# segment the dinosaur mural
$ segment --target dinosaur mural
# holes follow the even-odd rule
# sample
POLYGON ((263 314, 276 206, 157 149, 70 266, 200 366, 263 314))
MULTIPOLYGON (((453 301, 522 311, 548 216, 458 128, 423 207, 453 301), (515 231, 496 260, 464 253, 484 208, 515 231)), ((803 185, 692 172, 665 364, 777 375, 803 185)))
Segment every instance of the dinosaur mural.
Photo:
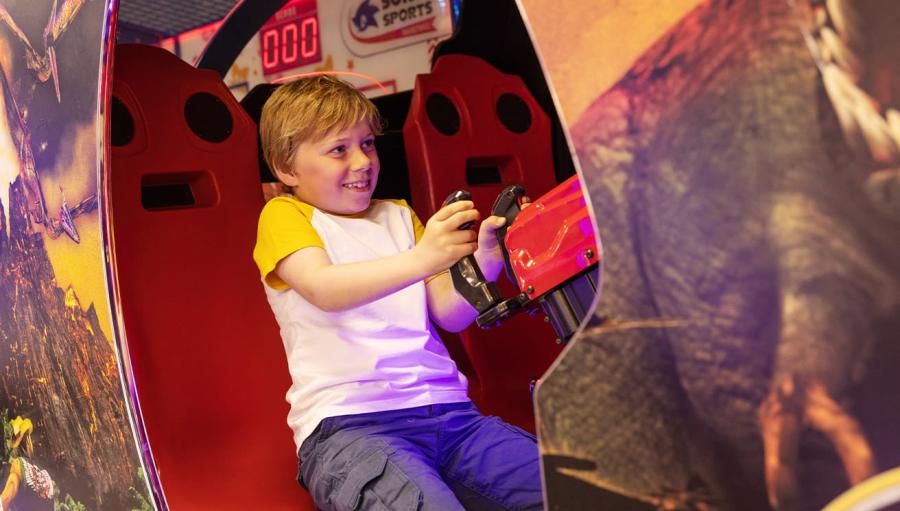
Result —
POLYGON ((101 71, 104 61, 110 21, 104 1, 61 0, 33 2, 4 2, 0 7, 0 206, 0 423, 4 436, 0 449, 0 511, 29 511, 45 509, 60 511, 155 509, 131 423, 131 412, 120 377, 119 354, 110 333, 112 328, 108 307, 98 195, 102 161, 101 71))
MULTIPOLYGON (((538 388, 537 401, 550 509, 579 509, 565 498, 572 488, 594 488, 630 498, 636 509, 818 510, 844 489, 900 463, 900 374, 893 365, 900 359, 900 176, 898 104, 900 42, 894 32, 900 9, 890 1, 706 0, 689 11, 641 54, 611 88, 597 89, 595 99, 569 124, 571 139, 591 201, 604 248, 604 288, 595 314, 538 388)), ((524 3, 542 52, 541 25, 554 23, 524 3)), ((599 14, 628 8, 612 1, 589 7, 599 14)), ((580 62, 582 69, 599 69, 603 62, 580 62)), ((544 62, 549 69, 562 68, 565 62, 544 62)))

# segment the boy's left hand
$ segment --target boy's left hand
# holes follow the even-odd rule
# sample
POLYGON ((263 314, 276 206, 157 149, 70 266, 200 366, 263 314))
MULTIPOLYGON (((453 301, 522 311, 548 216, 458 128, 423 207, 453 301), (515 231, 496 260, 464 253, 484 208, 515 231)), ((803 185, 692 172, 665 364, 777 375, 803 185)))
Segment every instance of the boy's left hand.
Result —
MULTIPOLYGON (((506 224, 506 218, 492 215, 481 222, 478 235, 478 247, 474 254, 480 269, 487 280, 492 281, 496 281, 500 273, 504 268, 504 261, 501 249, 495 232, 506 224)), ((522 197, 521 207, 524 208, 528 206, 531 201, 526 197, 522 197)))
POLYGON ((497 216, 490 216, 480 223, 477 243, 478 247, 474 254, 479 267, 487 280, 491 281, 495 281, 500 273, 503 269, 504 262, 501 249, 498 241, 496 237, 496 231, 506 224, 506 218, 497 216))

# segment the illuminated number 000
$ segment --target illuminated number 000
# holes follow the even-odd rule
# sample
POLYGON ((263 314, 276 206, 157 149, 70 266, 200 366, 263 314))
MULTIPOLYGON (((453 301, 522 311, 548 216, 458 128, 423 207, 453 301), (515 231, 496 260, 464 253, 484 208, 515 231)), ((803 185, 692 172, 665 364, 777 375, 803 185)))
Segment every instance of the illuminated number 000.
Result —
POLYGON ((262 54, 263 68, 267 70, 280 65, 296 63, 298 56, 298 44, 299 42, 299 55, 303 60, 316 56, 318 49, 318 25, 316 17, 309 17, 300 22, 298 42, 298 28, 297 23, 289 23, 282 26, 267 30, 263 35, 263 49, 262 54))

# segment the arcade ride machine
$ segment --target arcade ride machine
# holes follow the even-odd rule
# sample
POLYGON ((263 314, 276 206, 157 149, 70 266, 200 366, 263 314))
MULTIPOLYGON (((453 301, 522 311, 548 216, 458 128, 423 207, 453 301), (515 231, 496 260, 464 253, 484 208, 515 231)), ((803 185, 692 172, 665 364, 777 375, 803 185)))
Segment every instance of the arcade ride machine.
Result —
MULTIPOLYGON (((313 509, 310 499, 295 481, 296 461, 282 396, 289 382, 279 336, 250 257, 257 215, 264 201, 259 182, 272 179, 258 157, 256 117, 272 85, 262 86, 238 103, 222 81, 243 46, 286 2, 238 2, 201 59, 199 69, 156 47, 115 44, 119 1, 37 0, 0 3, 0 186, 0 414, 5 442, 0 443, 0 510, 41 509, 313 509)), ((533 431, 532 383, 545 374, 537 393, 542 407, 555 396, 593 399, 603 382, 622 383, 622 370, 639 382, 661 375, 657 365, 625 366, 602 352, 589 336, 576 340, 559 359, 560 347, 589 307, 603 254, 590 226, 559 118, 517 5, 536 13, 538 1, 467 1, 454 36, 434 48, 432 66, 407 90, 375 99, 389 126, 377 143, 385 169, 376 196, 406 198, 425 219, 449 197, 470 193, 484 216, 491 210, 512 220, 502 239, 509 259, 508 277, 496 287, 482 281, 476 268, 464 261, 454 270, 456 285, 481 313, 481 326, 443 339, 471 384, 471 396, 480 408, 533 431), (558 369, 575 359, 587 369, 585 379, 571 378, 558 369), (522 193, 534 199, 530 207, 522 209, 522 193)), ((639 503, 605 491, 587 477, 594 462, 555 451, 545 441, 543 459, 548 509, 710 509, 720 503, 683 499, 704 489, 686 476, 687 488, 639 503)), ((635 387, 603 405, 572 406, 594 415, 582 420, 563 413, 542 415, 541 434, 579 448, 603 436, 595 419, 622 424, 642 434, 618 445, 637 444, 648 456, 648 465, 669 472, 661 462, 671 449, 646 440, 654 430, 629 419, 635 387), (553 422, 582 429, 551 434, 553 422)), ((900 498, 896 470, 855 485, 829 509, 878 509, 900 498)), ((583 8, 586 19, 610 14, 572 0, 547 6, 550 22, 583 8)), ((642 68, 641 76, 693 81, 678 58, 659 68, 642 68)), ((780 0, 705 3, 713 9, 784 7, 780 0)), ((598 192, 593 199, 608 227, 623 209, 598 192)), ((364 7, 370 0, 327 1, 318 6, 364 7)), ((743 29, 768 18, 736 16, 734 26, 743 29)), ((807 48, 795 37, 798 56, 807 60, 807 48)), ((603 178, 596 168, 586 176, 593 185, 603 178)), ((618 272, 611 286, 631 286, 618 272)), ((530 17, 538 41, 540 18, 530 17)), ((627 477, 647 475, 626 466, 627 477)), ((446 7, 455 1, 425 0, 446 7)), ((824 35, 833 28, 821 17, 824 35)), ((663 50, 679 49, 662 39, 663 50)), ((691 31, 704 25, 680 24, 691 31)))

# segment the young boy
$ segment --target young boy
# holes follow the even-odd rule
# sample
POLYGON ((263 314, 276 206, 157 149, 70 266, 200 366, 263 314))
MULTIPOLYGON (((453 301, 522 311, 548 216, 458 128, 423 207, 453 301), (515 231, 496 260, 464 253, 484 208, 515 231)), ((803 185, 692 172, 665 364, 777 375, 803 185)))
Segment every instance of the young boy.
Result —
POLYGON ((474 253, 487 279, 496 280, 503 263, 493 232, 504 223, 498 216, 485 219, 478 233, 458 227, 479 217, 470 200, 443 207, 423 226, 405 201, 371 200, 380 170, 373 137, 380 132, 380 117, 374 105, 351 85, 325 74, 285 84, 275 91, 262 110, 261 137, 265 158, 281 182, 291 189, 293 196, 272 198, 261 213, 254 257, 261 271, 265 290, 281 330, 293 383, 286 396, 291 408, 288 418, 300 455, 300 480, 321 510, 383 510, 542 509, 539 456, 533 436, 494 417, 481 416, 467 397, 467 383, 433 329, 430 320, 447 330, 460 331, 471 323, 477 314, 455 291, 446 270, 463 256, 474 253))

